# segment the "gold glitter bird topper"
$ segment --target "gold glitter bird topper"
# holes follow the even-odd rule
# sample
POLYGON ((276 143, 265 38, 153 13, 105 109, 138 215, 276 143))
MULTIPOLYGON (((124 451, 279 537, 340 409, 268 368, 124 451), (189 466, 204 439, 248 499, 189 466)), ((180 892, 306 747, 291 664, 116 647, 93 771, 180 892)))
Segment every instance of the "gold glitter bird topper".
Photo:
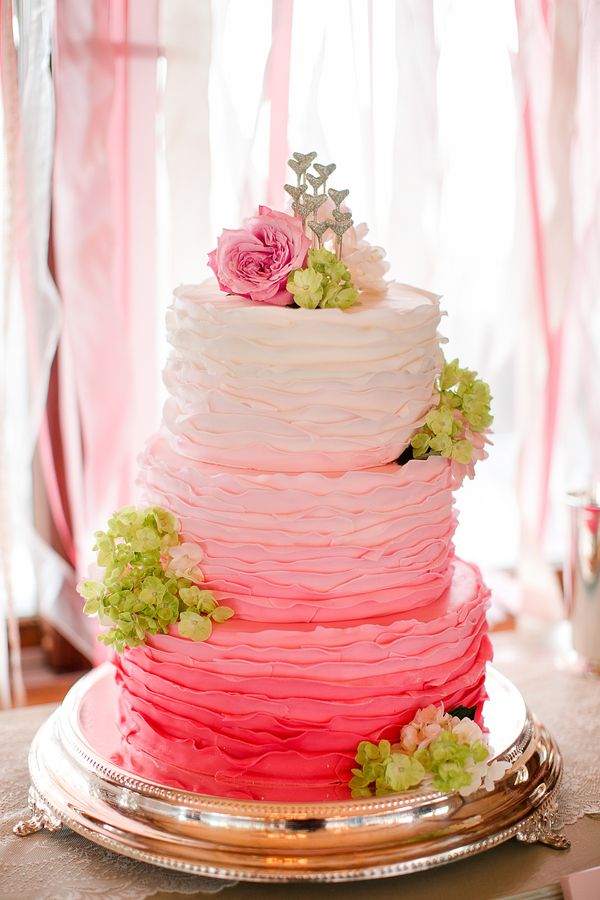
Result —
POLYGON ((335 244, 336 256, 341 259, 343 234, 353 225, 352 215, 349 210, 342 210, 341 206, 349 193, 349 189, 337 190, 327 187, 328 178, 336 169, 335 162, 325 165, 315 162, 318 153, 312 151, 306 154, 294 152, 287 163, 297 177, 297 185, 285 184, 284 189, 292 197, 292 210, 302 220, 304 231, 308 234, 307 228, 312 232, 313 245, 320 249, 329 230, 336 236, 335 244), (334 207, 330 218, 319 220, 316 213, 328 197, 333 201, 334 207), (314 169, 314 173, 310 172, 311 165, 314 169), (311 187, 312 193, 308 192, 311 187))

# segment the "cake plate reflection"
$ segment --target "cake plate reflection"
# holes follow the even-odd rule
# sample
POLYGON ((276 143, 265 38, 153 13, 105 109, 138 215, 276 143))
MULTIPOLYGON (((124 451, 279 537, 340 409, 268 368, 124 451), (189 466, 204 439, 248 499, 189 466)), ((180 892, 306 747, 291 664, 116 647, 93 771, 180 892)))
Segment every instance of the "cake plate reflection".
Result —
POLYGON ((564 850, 569 843, 552 828, 562 763, 556 742, 526 706, 516 687, 491 666, 487 678, 488 700, 484 709, 484 721, 497 757, 512 763, 492 792, 481 790, 469 797, 419 790, 378 798, 354 800, 347 796, 306 800, 300 795, 289 800, 289 790, 263 799, 245 799, 241 794, 252 796, 252 786, 231 788, 215 783, 213 794, 197 794, 145 779, 142 771, 128 771, 116 722, 117 692, 113 667, 106 663, 80 680, 35 737, 29 754, 31 817, 14 828, 17 834, 25 835, 42 829, 57 830, 65 826, 117 853, 171 869, 217 877, 256 881, 345 881, 393 876, 433 867, 476 854, 512 838, 529 843, 539 841, 564 850))

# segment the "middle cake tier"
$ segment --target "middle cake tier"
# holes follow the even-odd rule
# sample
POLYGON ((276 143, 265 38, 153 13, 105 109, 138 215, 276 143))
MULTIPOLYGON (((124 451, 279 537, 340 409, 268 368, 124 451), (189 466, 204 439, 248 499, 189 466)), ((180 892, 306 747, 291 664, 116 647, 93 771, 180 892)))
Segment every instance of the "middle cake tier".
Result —
POLYGON ((437 457, 341 473, 272 473, 210 465, 182 456, 168 434, 158 434, 150 441, 141 460, 140 477, 145 501, 172 511, 180 520, 183 539, 200 546, 205 558, 201 564, 207 586, 242 619, 259 622, 312 623, 352 621, 412 611, 437 601, 451 582, 452 539, 456 523, 452 493, 457 481, 451 461, 437 457))

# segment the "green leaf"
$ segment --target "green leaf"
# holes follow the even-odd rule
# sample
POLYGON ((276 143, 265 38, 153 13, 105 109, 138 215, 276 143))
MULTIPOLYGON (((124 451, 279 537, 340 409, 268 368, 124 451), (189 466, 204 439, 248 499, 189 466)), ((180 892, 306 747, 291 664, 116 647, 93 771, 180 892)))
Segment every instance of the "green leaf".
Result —
POLYGON ((448 434, 442 433, 443 434, 438 434, 431 438, 430 443, 430 448, 437 453, 439 453, 444 457, 449 458, 452 453, 452 442, 451 438, 448 434))
POLYGON ((100 601, 104 595, 105 589, 103 585, 98 582, 92 581, 83 581, 78 584, 77 589, 81 596, 90 601, 100 601))
POLYGON ((99 599, 90 599, 84 604, 83 611, 85 615, 92 616, 97 614, 100 608, 101 604, 99 599))
POLYGON ((207 617, 201 616, 192 611, 185 611, 181 614, 178 629, 181 636, 197 641, 203 641, 210 637, 212 630, 211 620, 207 617))
POLYGON ((411 440, 411 445, 414 451, 415 458, 420 458, 424 457, 429 449, 431 435, 424 432, 419 432, 413 436, 411 440))
POLYGON ((460 440, 453 444, 451 455, 453 460, 467 465, 471 460, 473 452, 473 447, 470 441, 466 440, 460 440))
POLYGON ((453 416, 450 410, 446 408, 438 408, 429 412, 426 419, 426 423, 434 435, 451 435, 454 422, 453 416))
POLYGON ((234 610, 226 606, 219 606, 212 612, 211 617, 214 622, 221 623, 231 618, 234 614, 234 610))

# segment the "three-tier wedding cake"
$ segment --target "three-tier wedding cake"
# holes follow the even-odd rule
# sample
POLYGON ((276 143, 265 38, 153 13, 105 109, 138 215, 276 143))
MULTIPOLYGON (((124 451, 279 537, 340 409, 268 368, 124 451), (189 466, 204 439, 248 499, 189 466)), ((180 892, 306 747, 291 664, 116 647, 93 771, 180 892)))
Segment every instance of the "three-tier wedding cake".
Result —
POLYGON ((125 511, 109 536, 112 543, 100 563, 126 545, 132 549, 107 588, 83 586, 89 609, 110 625, 120 688, 118 721, 130 767, 143 764, 146 776, 190 790, 213 792, 215 781, 232 796, 269 796, 277 785, 316 799, 345 789, 361 741, 393 743, 420 708, 466 709, 479 722, 490 650, 486 621, 488 594, 477 568, 455 558, 453 493, 483 450, 489 423, 489 390, 472 372, 444 362, 439 339, 439 297, 386 279, 383 253, 365 240, 365 228, 354 228, 343 191, 325 190, 332 166, 311 166, 315 155, 294 155, 297 184, 285 186, 294 201, 290 214, 263 208, 239 230, 223 232, 209 262, 218 279, 177 290, 166 320, 171 351, 163 376, 169 393, 160 430, 149 442, 140 460, 140 481, 148 512, 125 511), (150 521, 158 536, 151 548, 150 521))

